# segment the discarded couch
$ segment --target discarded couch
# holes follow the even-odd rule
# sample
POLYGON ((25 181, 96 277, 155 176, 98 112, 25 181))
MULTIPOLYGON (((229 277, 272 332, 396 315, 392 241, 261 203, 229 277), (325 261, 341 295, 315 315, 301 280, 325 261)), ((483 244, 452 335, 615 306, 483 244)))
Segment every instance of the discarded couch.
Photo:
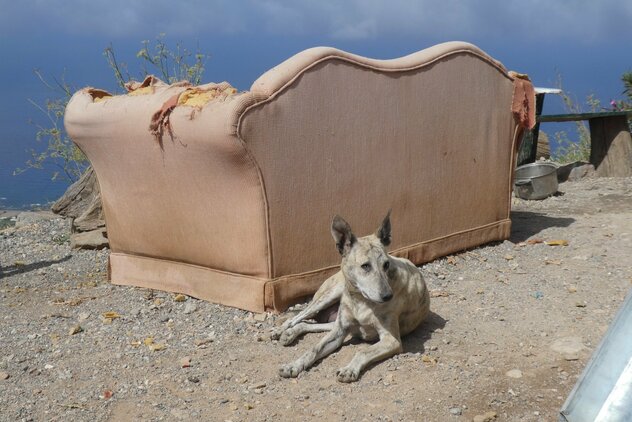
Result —
POLYGON ((100 186, 111 249, 109 274, 112 282, 177 292, 252 311, 281 310, 314 292, 339 266, 340 258, 330 234, 331 218, 338 213, 350 222, 357 236, 375 231, 388 209, 392 209, 392 254, 407 257, 417 264, 488 242, 505 239, 510 235, 510 199, 517 144, 523 129, 534 124, 532 85, 522 76, 508 73, 502 65, 471 44, 452 41, 394 60, 373 60, 330 48, 314 48, 301 52, 262 75, 247 92, 238 92, 226 83, 195 86, 184 83, 167 85, 152 77, 129 86, 127 95, 114 95, 89 87, 74 94, 64 114, 67 132, 93 164, 100 186))

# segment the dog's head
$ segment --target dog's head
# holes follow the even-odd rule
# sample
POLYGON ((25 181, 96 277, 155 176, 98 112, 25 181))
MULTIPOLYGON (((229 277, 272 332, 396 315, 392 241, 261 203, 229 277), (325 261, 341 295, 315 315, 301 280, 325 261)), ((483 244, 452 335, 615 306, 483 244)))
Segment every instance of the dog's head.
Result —
POLYGON ((377 303, 387 302, 392 298, 393 294, 390 284, 390 274, 391 260, 385 248, 391 241, 390 210, 381 225, 374 234, 358 239, 352 232, 350 225, 340 216, 335 216, 332 223, 331 231, 337 247, 342 257, 341 269, 346 279, 353 289, 357 290, 367 299, 377 303))

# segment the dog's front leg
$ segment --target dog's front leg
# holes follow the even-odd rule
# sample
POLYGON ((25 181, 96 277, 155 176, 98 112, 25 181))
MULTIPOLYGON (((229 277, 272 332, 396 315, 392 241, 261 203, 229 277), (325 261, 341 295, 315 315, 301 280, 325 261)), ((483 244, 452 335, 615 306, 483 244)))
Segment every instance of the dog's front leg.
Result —
POLYGON ((315 346, 311 350, 307 352, 294 362, 281 366, 279 370, 279 375, 284 378, 297 377, 299 373, 309 368, 317 361, 332 353, 340 348, 347 334, 347 330, 343 328, 339 321, 336 321, 333 329, 315 346))
MULTIPOLYGON (((301 322, 314 317, 321 311, 331 306, 340 300, 344 286, 344 279, 337 274, 325 281, 313 299, 305 309, 295 316, 287 320, 279 327, 273 329, 270 336, 272 340, 278 340, 286 330, 290 329, 301 322)), ((290 344, 285 342, 283 344, 290 344)))
POLYGON ((347 366, 338 370, 337 375, 338 381, 347 383, 357 381, 363 369, 368 365, 373 362, 379 361, 399 353, 403 350, 397 322, 393 328, 379 333, 381 339, 376 343, 363 350, 358 352, 347 366))
POLYGON ((335 326, 335 322, 325 323, 312 323, 300 322, 294 326, 284 331, 279 339, 279 340, 283 345, 287 346, 293 343, 298 337, 307 333, 311 333, 331 331, 335 326))

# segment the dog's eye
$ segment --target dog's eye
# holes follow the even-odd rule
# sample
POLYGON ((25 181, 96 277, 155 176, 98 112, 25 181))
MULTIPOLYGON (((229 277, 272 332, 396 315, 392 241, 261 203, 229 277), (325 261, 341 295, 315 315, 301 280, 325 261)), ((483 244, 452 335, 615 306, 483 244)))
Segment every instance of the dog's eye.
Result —
POLYGON ((371 264, 369 263, 365 263, 361 265, 361 267, 364 271, 369 272, 371 269, 371 264))
POLYGON ((386 271, 388 270, 390 266, 390 262, 388 261, 387 261, 383 264, 383 268, 385 272, 386 271))

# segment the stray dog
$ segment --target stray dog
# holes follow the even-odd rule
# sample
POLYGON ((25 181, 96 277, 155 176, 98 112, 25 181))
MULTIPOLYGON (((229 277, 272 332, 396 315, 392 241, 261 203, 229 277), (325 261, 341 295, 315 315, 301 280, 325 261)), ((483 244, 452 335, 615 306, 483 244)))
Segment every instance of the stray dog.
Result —
POLYGON ((358 352, 347 366, 336 371, 339 382, 352 382, 358 379, 363 369, 369 364, 389 357, 402 351, 401 337, 412 331, 428 316, 430 297, 420 270, 410 260, 389 256, 384 248, 391 243, 390 211, 375 234, 360 238, 356 238, 347 222, 339 216, 334 217, 331 228, 331 232, 342 258, 341 270, 325 281, 316 293, 312 301, 304 310, 272 332, 271 339, 278 339, 285 345, 289 345, 299 336, 305 333, 329 331, 327 335, 314 347, 292 363, 279 367, 280 377, 295 377, 318 361, 340 348, 347 335, 370 341, 379 340, 367 348, 358 352), (331 306, 339 301, 338 313, 335 322, 318 324, 305 322, 331 306))

